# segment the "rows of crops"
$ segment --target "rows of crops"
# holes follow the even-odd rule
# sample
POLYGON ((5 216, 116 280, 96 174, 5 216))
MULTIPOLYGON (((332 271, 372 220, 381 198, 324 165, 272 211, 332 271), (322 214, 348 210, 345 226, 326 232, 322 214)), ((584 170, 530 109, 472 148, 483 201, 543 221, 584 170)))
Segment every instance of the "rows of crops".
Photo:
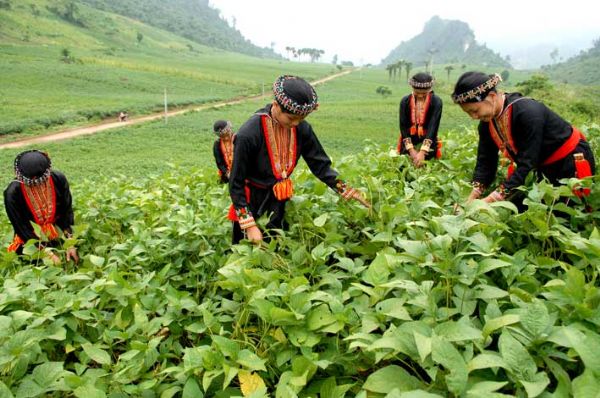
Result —
MULTIPOLYGON (((2 253, 1 266, 3 285, 0 295, 0 397, 22 397, 72 395, 79 397, 159 397, 242 396, 315 397, 572 396, 590 397, 600 391, 600 308, 600 295, 596 286, 600 254, 599 211, 585 212, 580 206, 566 207, 558 196, 571 194, 567 186, 557 189, 543 183, 532 188, 528 196, 529 211, 518 215, 510 203, 485 204, 478 201, 455 214, 452 207, 469 193, 468 178, 474 159, 473 148, 453 135, 446 140, 447 158, 417 170, 383 146, 372 146, 335 163, 346 179, 362 188, 374 205, 373 212, 341 200, 302 168, 294 174, 299 191, 288 206, 291 229, 266 246, 229 246, 230 227, 225 217, 228 200, 226 187, 217 184, 213 170, 170 169, 159 178, 134 182, 124 177, 84 183, 76 189, 79 203, 76 236, 83 264, 54 267, 30 249, 31 258, 21 259, 2 253)), ((596 209, 600 206, 597 176, 589 203, 596 209)))

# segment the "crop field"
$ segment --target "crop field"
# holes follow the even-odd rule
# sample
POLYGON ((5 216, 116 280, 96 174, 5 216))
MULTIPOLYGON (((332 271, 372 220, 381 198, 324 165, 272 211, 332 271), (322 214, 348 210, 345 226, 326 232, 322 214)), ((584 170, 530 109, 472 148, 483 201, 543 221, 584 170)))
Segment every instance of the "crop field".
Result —
MULTIPOLYGON (((2 251, 0 259, 0 397, 70 396, 83 397, 387 397, 593 397, 600 389, 600 297, 597 280, 600 262, 600 180, 594 176, 587 213, 568 186, 553 187, 544 182, 531 184, 527 201, 530 209, 520 214, 507 201, 488 205, 478 200, 455 213, 453 206, 467 198, 476 149, 476 124, 449 101, 450 85, 441 71, 436 91, 445 101, 440 136, 444 143, 444 157, 417 170, 393 151, 398 135, 398 102, 409 90, 405 83, 390 82, 384 70, 366 69, 316 87, 322 106, 308 119, 344 179, 364 192, 373 205, 372 211, 341 199, 313 176, 302 163, 293 176, 297 192, 286 208, 290 229, 268 244, 231 246, 227 187, 218 184, 211 150, 213 121, 225 117, 238 128, 264 101, 213 109, 43 146, 51 154, 54 166, 70 179, 76 217, 75 235, 57 253, 76 243, 82 263, 53 266, 30 245, 22 259, 2 251), (389 86, 393 94, 385 98, 375 92, 379 85, 389 86), (567 208, 565 198, 577 204, 567 208)), ((566 101, 556 103, 563 115, 583 128, 598 155, 599 120, 573 111, 566 101)), ((0 150, 2 185, 10 182, 12 159, 23 149, 0 150)), ((5 214, 0 220, 3 244, 8 244, 12 234, 5 214)), ((557 98, 551 90, 537 93, 557 98)))

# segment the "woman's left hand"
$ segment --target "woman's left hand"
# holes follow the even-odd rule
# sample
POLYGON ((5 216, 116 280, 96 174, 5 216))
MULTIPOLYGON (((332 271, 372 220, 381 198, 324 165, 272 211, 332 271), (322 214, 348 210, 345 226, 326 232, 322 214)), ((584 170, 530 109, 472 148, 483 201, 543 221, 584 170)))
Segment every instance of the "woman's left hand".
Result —
POLYGON ((74 247, 72 247, 66 250, 66 261, 68 261, 72 260, 76 263, 80 262, 79 261, 79 259, 76 248, 74 247))
POLYGON ((418 168, 422 166, 423 166, 425 157, 425 151, 419 151, 413 161, 414 166, 418 168))

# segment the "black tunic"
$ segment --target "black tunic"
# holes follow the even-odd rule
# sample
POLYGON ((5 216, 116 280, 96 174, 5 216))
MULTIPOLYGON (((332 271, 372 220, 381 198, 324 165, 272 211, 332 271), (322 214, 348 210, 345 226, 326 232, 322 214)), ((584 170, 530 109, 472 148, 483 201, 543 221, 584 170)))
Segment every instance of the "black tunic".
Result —
POLYGON ((223 182, 228 182, 227 176, 228 170, 226 162, 222 152, 220 142, 220 138, 217 138, 213 146, 213 152, 216 164, 219 171, 219 174, 223 182))
MULTIPOLYGON (((33 215, 28 207, 20 186, 20 182, 15 180, 10 183, 4 192, 4 199, 6 212, 16 234, 25 242, 31 239, 38 239, 30 222, 35 222, 33 215)), ((74 216, 72 206, 72 198, 67 179, 63 174, 57 171, 51 171, 51 177, 53 180, 56 193, 56 204, 55 221, 54 225, 58 227, 64 232, 71 233, 74 222, 74 216)))
MULTIPOLYGON (((556 183, 560 178, 575 177, 575 166, 572 154, 550 165, 543 166, 543 162, 551 156, 571 135, 573 130, 571 125, 543 104, 530 98, 525 98, 519 93, 506 93, 504 107, 518 99, 522 98, 512 105, 511 128, 513 138, 517 153, 509 152, 516 164, 515 170, 511 177, 503 182, 503 189, 511 190, 524 184, 526 178, 530 171, 537 170, 541 176, 547 177, 551 182, 556 183)), ((479 122, 479 140, 476 165, 473 180, 489 187, 495 178, 497 171, 499 156, 499 149, 491 135, 488 122, 479 122)), ((594 158, 588 143, 582 140, 573 153, 582 152, 590 163, 593 174, 595 169, 594 158)))
MULTIPOLYGON (((402 98, 399 108, 399 124, 401 135, 401 141, 409 137, 414 146, 420 144, 426 139, 430 139, 432 142, 429 153, 425 156, 428 160, 435 155, 437 147, 438 133, 442 112, 443 104, 440 98, 432 92, 429 106, 425 117, 424 128, 426 132, 425 136, 421 137, 410 134, 410 129, 412 125, 411 118, 410 99, 413 94, 409 94, 402 98)), ((407 153, 403 142, 400 142, 400 153, 407 153)))
MULTIPOLYGON (((258 111, 241 127, 236 135, 234 149, 234 158, 230 178, 230 194, 235 209, 240 209, 245 207, 249 210, 258 207, 256 203, 247 204, 245 189, 248 180, 250 188, 260 188, 271 191, 273 185, 277 182, 273 173, 261 123, 261 113, 270 113, 271 105, 267 105, 266 107, 258 111)), ((313 174, 335 191, 338 173, 331 166, 331 162, 317 138, 310 124, 303 120, 296 128, 297 132, 297 142, 296 163, 301 155, 313 174)), ((278 201, 270 194, 271 199, 267 198, 264 200, 278 201)), ((262 214, 252 214, 257 218, 262 214)))

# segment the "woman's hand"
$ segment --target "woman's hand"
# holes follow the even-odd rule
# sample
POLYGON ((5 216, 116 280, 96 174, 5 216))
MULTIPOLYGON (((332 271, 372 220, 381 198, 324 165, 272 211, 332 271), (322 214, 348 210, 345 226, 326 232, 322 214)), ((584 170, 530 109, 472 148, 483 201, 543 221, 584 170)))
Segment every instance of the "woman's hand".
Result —
POLYGON ((262 241, 263 237, 262 233, 259 228, 255 225, 255 226, 250 227, 245 230, 247 239, 252 242, 253 242, 257 243, 262 241))
POLYGON ((76 248, 74 247, 72 247, 66 250, 66 259, 67 261, 71 261, 71 260, 78 264, 79 260, 79 259, 76 248))
POLYGON ((415 167, 419 168, 419 167, 423 166, 425 157, 425 151, 419 151, 415 156, 413 159, 413 163, 415 167))

